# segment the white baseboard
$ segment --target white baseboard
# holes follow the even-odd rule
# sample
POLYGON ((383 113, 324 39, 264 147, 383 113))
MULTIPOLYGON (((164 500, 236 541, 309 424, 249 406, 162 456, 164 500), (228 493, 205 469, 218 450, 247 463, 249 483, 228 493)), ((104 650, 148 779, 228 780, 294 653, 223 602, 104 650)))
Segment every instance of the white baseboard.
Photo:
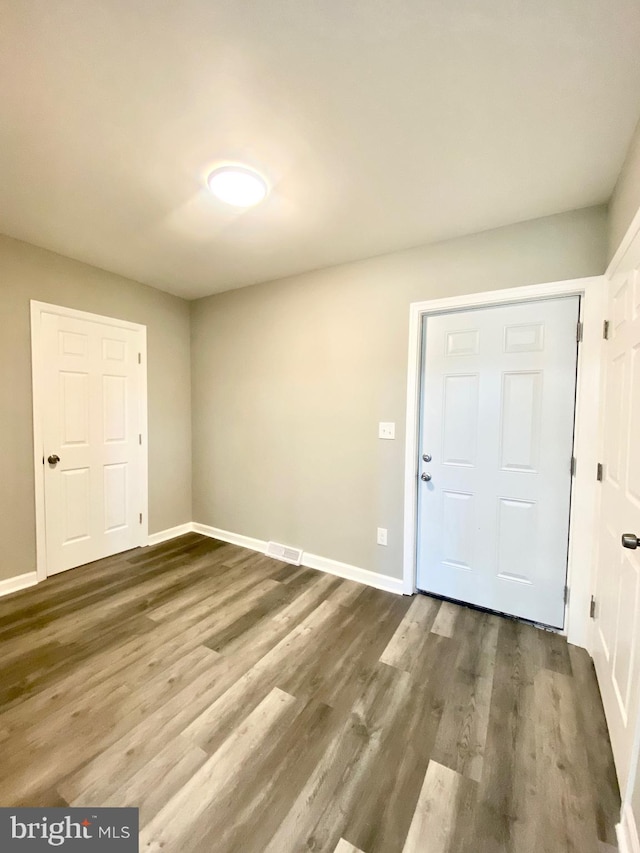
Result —
POLYGON ((37 573, 35 571, 23 574, 4 580, 0 580, 0 597, 7 595, 34 585, 37 583, 37 573))
POLYGON ((621 823, 616 826, 618 841, 619 853, 640 853, 640 841, 634 815, 630 804, 626 804, 623 809, 621 823))
POLYGON ((347 564, 320 556, 304 552, 302 559, 302 565, 309 568, 319 570, 336 576, 354 581, 379 589, 397 594, 403 594, 403 583, 402 579, 376 573, 369 570, 347 564))
POLYGON ((193 524, 190 522, 152 534, 148 535, 148 546, 155 545, 186 534, 193 531, 193 524))
POLYGON ((192 531, 202 535, 265 554, 268 542, 246 536, 195 522, 192 525, 192 531))
MULTIPOLYGON (((377 573, 328 558, 303 552, 301 565, 379 589, 397 594, 403 594, 403 580, 377 573)), ((156 545, 192 532, 265 554, 268 542, 195 522, 189 522, 184 524, 148 535, 148 546, 156 545)), ((0 597, 37 584, 37 575, 35 571, 4 580, 0 580, 0 597)), ((637 851, 632 848, 632 853, 637 851)))
MULTIPOLYGON (((303 552, 301 563, 305 567, 321 571, 383 590, 402 595, 403 580, 384 575, 307 552, 303 552)), ((194 522, 192 527, 194 532, 262 553, 266 553, 267 541, 256 539, 194 522)))

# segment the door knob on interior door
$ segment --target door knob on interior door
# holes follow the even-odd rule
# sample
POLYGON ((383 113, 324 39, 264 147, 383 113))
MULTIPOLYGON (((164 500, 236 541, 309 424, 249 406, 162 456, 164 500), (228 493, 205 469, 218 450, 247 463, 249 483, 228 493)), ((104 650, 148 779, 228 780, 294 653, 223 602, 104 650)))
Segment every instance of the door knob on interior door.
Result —
POLYGON ((421 480, 425 482, 427 482, 431 481, 432 477, 431 475, 425 472, 421 474, 421 480))
POLYGON ((622 534, 622 544, 624 548, 632 549, 634 550, 638 548, 640 544, 640 538, 633 534, 622 534))
POLYGON ((48 457, 48 461, 50 465, 55 465, 60 462, 60 458, 57 454, 53 454, 48 457))

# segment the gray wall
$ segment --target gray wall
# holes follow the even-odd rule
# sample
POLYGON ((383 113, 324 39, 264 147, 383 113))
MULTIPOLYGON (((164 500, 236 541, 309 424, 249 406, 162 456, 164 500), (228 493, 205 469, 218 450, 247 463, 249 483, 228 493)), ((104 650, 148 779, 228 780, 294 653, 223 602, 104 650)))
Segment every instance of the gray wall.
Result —
POLYGON ((599 207, 550 217, 455 240, 209 297, 192 303, 193 493, 194 521, 261 539, 273 539, 324 556, 395 577, 401 577, 403 498, 403 469, 409 302, 603 273, 606 259, 606 209, 599 207), (377 440, 377 425, 379 421, 396 421, 396 441, 377 440), (377 526, 389 529, 389 546, 375 545, 377 526))
POLYGON ((612 259, 634 216, 640 207, 640 122, 636 128, 627 153, 625 161, 615 186, 609 205, 608 242, 608 259, 612 259))
POLYGON ((30 337, 30 300, 35 299, 147 325, 148 344, 149 446, 149 530, 153 532, 191 521, 191 427, 189 305, 184 300, 21 242, 0 236, 0 367, 2 402, 2 416, 0 420, 0 446, 3 450, 0 526, 0 580, 35 570, 35 536, 30 337))

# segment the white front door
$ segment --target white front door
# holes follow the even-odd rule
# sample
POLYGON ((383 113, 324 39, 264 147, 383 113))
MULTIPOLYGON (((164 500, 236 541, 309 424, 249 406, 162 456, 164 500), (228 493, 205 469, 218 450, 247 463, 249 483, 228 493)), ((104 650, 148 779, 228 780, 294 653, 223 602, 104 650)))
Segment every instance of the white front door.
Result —
POLYGON ((419 495, 418 589, 559 628, 564 622, 576 377, 579 297, 569 297, 429 316, 424 323, 419 495))
POLYGON ((142 480, 141 454, 147 450, 142 447, 141 422, 142 367, 140 361, 141 331, 42 311, 39 316, 39 365, 33 376, 38 385, 43 457, 47 574, 53 574, 141 545, 141 515, 146 484, 142 480))
MULTIPOLYGON (((604 436, 602 455, 603 471, 600 516, 599 542, 595 588, 595 617, 593 655, 609 729, 621 790, 625 790, 628 778, 635 724, 640 700, 640 548, 623 547, 622 538, 624 534, 640 537, 640 235, 625 255, 617 271, 609 282, 608 339, 605 343, 604 436)), ((631 538, 626 545, 637 544, 631 538)))

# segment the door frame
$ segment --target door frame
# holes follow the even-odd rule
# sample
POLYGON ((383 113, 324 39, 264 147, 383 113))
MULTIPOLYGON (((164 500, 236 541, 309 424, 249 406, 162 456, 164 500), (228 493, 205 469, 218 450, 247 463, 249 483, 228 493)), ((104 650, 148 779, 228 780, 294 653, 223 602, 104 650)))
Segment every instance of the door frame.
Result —
POLYGON ((34 468, 36 537, 36 571, 38 583, 47 578, 47 561, 45 504, 44 455, 42 419, 44 397, 42 386, 42 349, 41 314, 46 313, 127 329, 139 333, 138 343, 142 366, 139 393, 139 428, 142 438, 139 453, 138 473, 140 480, 142 523, 139 527, 138 546, 146 546, 148 539, 148 425, 147 402, 147 327, 140 324, 57 305, 30 300, 31 324, 31 346, 34 468))
POLYGON ((600 379, 602 356, 602 319, 604 315, 606 292, 604 275, 449 297, 410 304, 405 453, 403 560, 403 593, 410 595, 416 591, 418 498, 418 464, 423 318, 430 315, 566 296, 581 296, 580 319, 583 325, 583 338, 578 350, 575 420, 574 455, 577 461, 573 483, 570 515, 567 578, 569 594, 565 610, 565 626, 563 632, 571 643, 589 648, 589 606, 594 558, 596 499, 598 494, 596 476, 598 455, 600 379))

